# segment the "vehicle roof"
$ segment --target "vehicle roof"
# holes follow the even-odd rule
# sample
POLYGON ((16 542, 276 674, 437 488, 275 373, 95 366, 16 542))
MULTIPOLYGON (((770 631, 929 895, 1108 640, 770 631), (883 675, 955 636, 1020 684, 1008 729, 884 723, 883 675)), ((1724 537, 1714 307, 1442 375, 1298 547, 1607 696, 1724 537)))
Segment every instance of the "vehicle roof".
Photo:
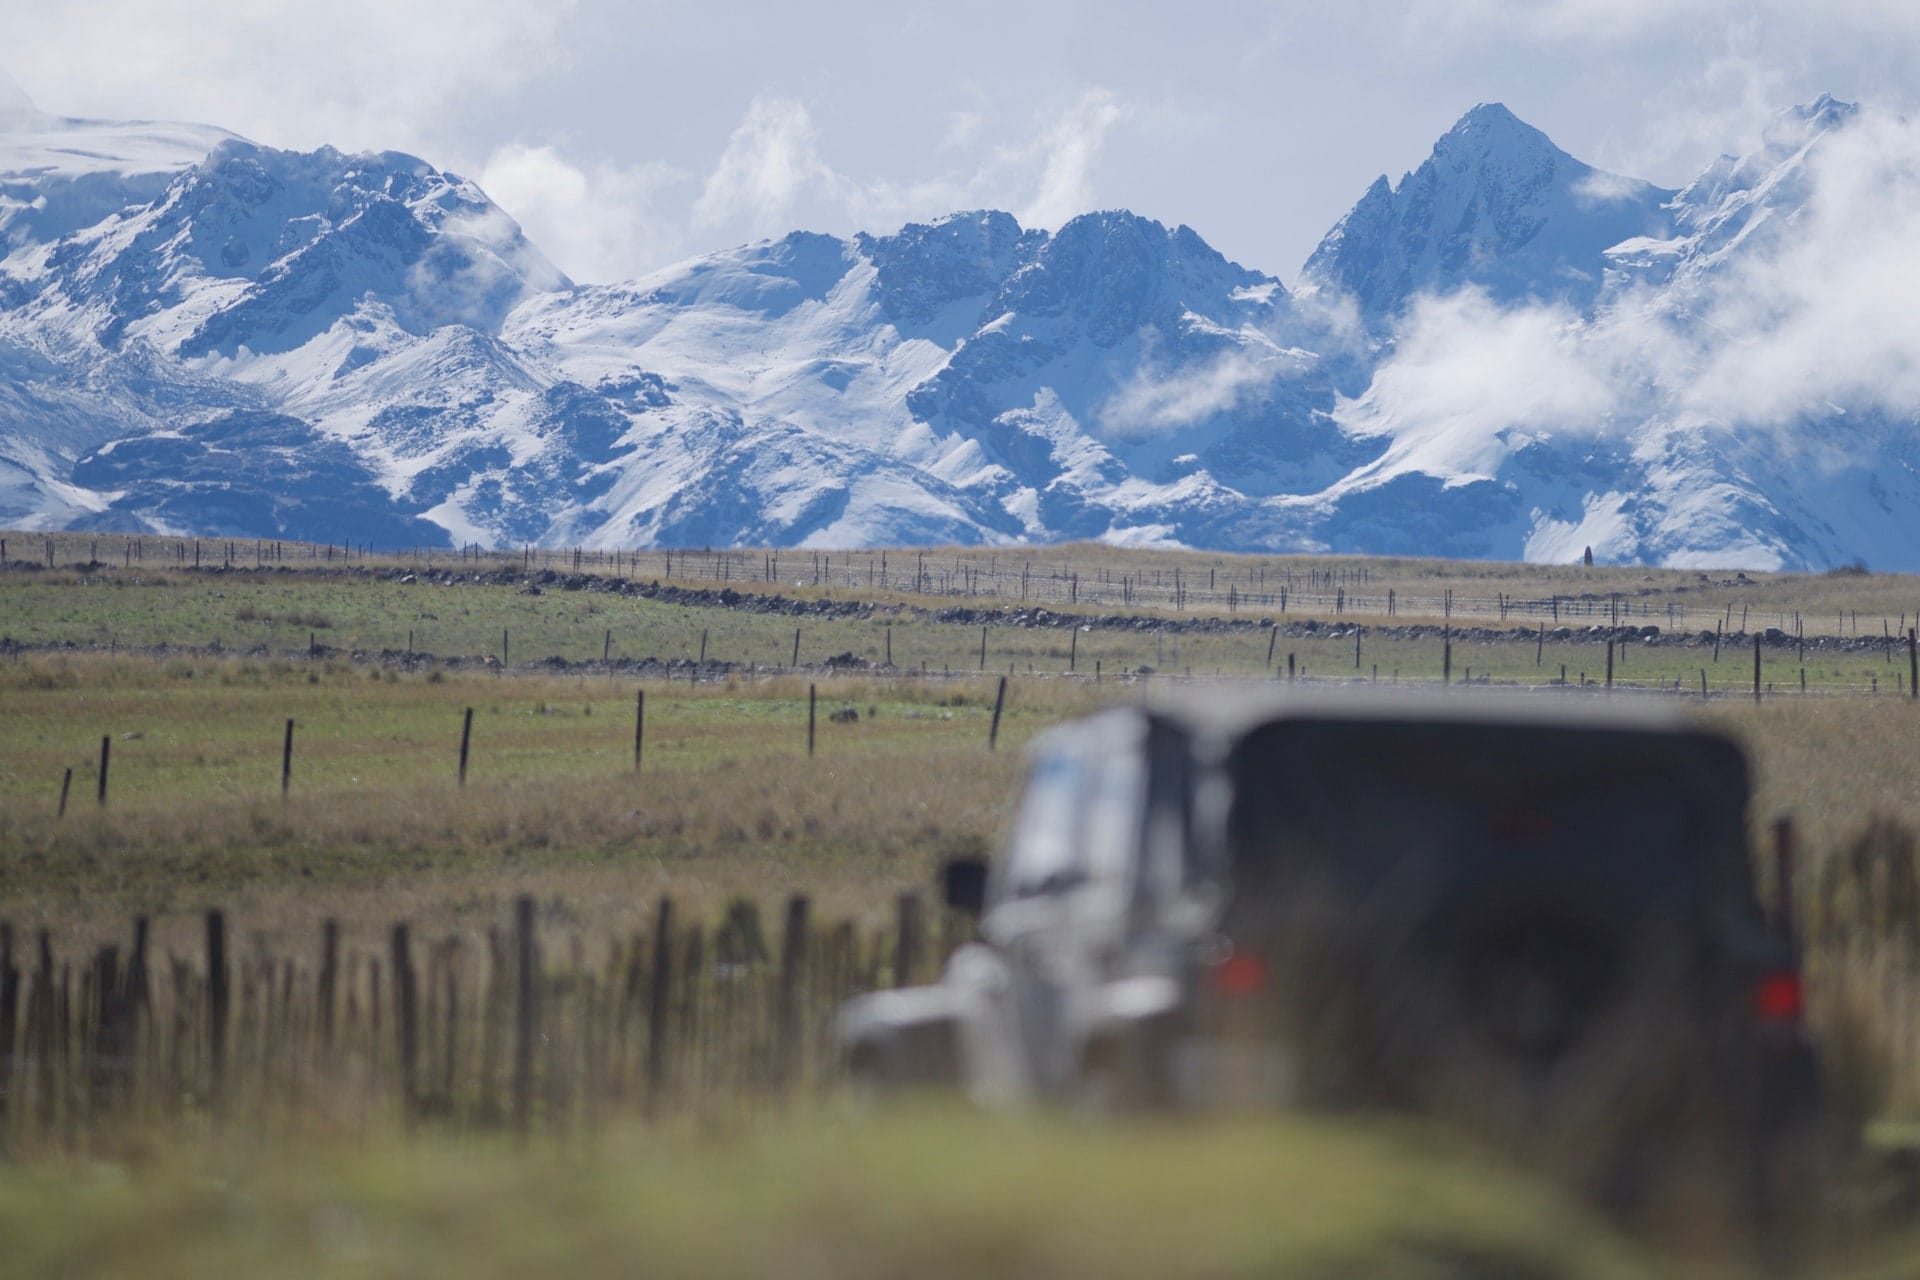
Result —
POLYGON ((1593 729, 1620 732, 1684 732, 1694 728, 1669 705, 1662 705, 1641 694, 1611 698, 1593 694, 1457 688, 1446 690, 1356 685, 1311 687, 1252 681, 1185 690, 1155 698, 1145 709, 1147 715, 1198 736, 1236 738, 1258 726, 1282 720, 1487 725, 1576 730, 1593 729))

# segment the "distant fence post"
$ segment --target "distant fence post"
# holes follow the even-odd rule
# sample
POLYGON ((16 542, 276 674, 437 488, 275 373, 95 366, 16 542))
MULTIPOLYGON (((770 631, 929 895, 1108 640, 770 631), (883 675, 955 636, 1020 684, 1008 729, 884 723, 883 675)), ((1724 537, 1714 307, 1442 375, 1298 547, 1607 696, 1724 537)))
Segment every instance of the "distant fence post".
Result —
POLYGON ((807 742, 807 754, 810 759, 815 754, 816 694, 816 686, 810 683, 808 687, 807 742))
POLYGON ((107 801, 111 737, 107 735, 102 737, 97 790, 97 803, 103 808, 107 801))
POLYGON ((801 639, 801 629, 797 627, 795 631, 790 667, 797 669, 801 639))
POLYGON ((1908 635, 1910 670, 1908 683, 1911 697, 1920 699, 1920 636, 1915 628, 1909 628, 1908 635))
POLYGON ((67 766, 64 771, 60 792, 57 814, 57 818, 63 818, 67 807, 68 799, 73 772, 71 766, 67 766))
POLYGON ((1762 666, 1761 643, 1760 635, 1756 633, 1753 637, 1753 694, 1757 705, 1762 699, 1762 666))
POLYGON ((281 783, 282 796, 284 800, 289 792, 295 722, 293 718, 288 718, 285 723, 281 783))
POLYGON ((636 690, 636 715, 634 745, 634 770, 637 774, 641 768, 644 731, 644 689, 636 690))

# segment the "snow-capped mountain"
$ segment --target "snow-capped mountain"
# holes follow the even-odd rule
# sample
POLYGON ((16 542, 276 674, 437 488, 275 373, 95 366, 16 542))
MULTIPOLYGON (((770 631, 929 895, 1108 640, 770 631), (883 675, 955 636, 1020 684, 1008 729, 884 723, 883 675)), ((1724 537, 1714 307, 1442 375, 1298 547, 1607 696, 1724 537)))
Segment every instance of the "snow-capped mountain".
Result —
POLYGON ((1476 284, 1502 302, 1561 297, 1585 306, 1593 302, 1603 288, 1610 247, 1633 238, 1657 239, 1672 234, 1674 192, 1590 167, 1572 157, 1498 103, 1474 106, 1434 147, 1430 158, 1394 185, 1383 175, 1324 239, 1303 268, 1306 280, 1349 294, 1369 316, 1390 320, 1414 297, 1476 284))
POLYGON ((407 155, 280 152, 212 129, 63 120, 41 114, 0 82, 0 526, 117 528, 406 543, 831 546, 1097 538, 1122 543, 1571 559, 1590 543, 1604 559, 1741 564, 1920 563, 1899 535, 1920 513, 1906 450, 1912 415, 1856 415, 1821 435, 1829 465, 1809 470, 1791 434, 1755 434, 1660 395, 1602 412, 1552 396, 1454 406, 1422 389, 1434 297, 1499 325, 1550 316, 1576 348, 1626 313, 1682 317, 1754 254, 1791 237, 1821 139, 1850 125, 1852 110, 1827 99, 1779 120, 1760 154, 1719 163, 1678 194, 1586 167, 1497 105, 1471 110, 1412 175, 1375 184, 1311 257, 1297 298, 1275 278, 1227 261, 1195 232, 1116 211, 1084 215, 1049 233, 986 210, 851 239, 803 232, 686 262, 630 283, 574 286, 474 184, 407 155))

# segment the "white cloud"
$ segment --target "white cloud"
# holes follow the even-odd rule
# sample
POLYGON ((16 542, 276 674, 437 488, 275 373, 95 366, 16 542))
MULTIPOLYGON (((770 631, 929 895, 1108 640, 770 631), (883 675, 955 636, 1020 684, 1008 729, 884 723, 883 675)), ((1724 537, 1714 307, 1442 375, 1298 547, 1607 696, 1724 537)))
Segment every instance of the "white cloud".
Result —
POLYGON ((990 148, 969 172, 964 166, 979 150, 984 118, 971 112, 948 113, 944 135, 929 139, 929 152, 949 157, 944 168, 915 181, 860 178, 835 169, 825 158, 821 138, 808 105, 797 99, 766 95, 755 99, 733 132, 687 217, 694 228, 763 236, 789 231, 796 213, 823 214, 838 229, 889 231, 904 221, 933 218, 959 209, 978 207, 1014 208, 1023 225, 1050 228, 1094 207, 1093 172, 1106 136, 1128 113, 1113 93, 1098 87, 1088 90, 1056 115, 1039 117, 1031 139, 990 148))
POLYGON ((63 0, 58 4, 11 4, 6 15, 6 61, 43 109, 70 115, 207 120, 269 144, 309 148, 323 144, 355 149, 430 148, 462 103, 511 89, 558 60, 557 35, 576 0, 408 0, 330 0, 323 4, 278 0, 63 0))
POLYGON ((1909 422, 1920 412, 1920 124, 1869 111, 1847 127, 1829 134, 1807 154, 1804 203, 1795 208, 1791 198, 1723 259, 1661 288, 1629 292, 1589 319, 1557 306, 1498 307, 1476 291, 1416 301, 1390 359, 1342 416, 1357 431, 1389 434, 1407 448, 1444 443, 1473 467, 1498 460, 1488 449, 1498 433, 1518 427, 1595 435, 1625 432, 1649 419, 1758 432, 1798 426, 1843 410, 1885 414, 1909 422))
POLYGON ((1892 37, 1920 33, 1920 10, 1905 0, 1828 0, 1817 6, 1795 0, 1411 0, 1408 16, 1424 31, 1450 32, 1469 39, 1493 30, 1525 39, 1563 41, 1591 46, 1623 43, 1653 35, 1725 30, 1726 25, 1758 20, 1780 27, 1831 34, 1841 30, 1876 31, 1892 37))
POLYGON ((1262 354, 1238 348, 1208 362, 1172 374, 1153 370, 1145 360, 1136 374, 1099 408, 1100 422, 1122 439, 1144 437, 1197 423, 1232 410, 1290 368, 1272 352, 1262 354))
POLYGON ((1759 422, 1784 421, 1830 404, 1910 413, 1920 406, 1920 124, 1869 111, 1850 126, 1829 135, 1808 157, 1809 201, 1767 252, 1736 260, 1730 273, 1707 280, 1699 312, 1707 330, 1720 338, 1703 354, 1698 373, 1685 389, 1689 407, 1729 419, 1759 422))
POLYGON ((1037 151, 1043 161, 1036 192, 1018 215, 1024 226, 1054 229, 1072 217, 1094 207, 1091 176, 1108 133, 1126 117, 1126 111, 1112 92, 1097 87, 1086 92, 1028 151, 1037 151))
POLYGON ((756 99, 733 134, 692 210, 692 221, 700 228, 740 224, 761 229, 785 216, 802 196, 817 189, 831 192, 843 184, 820 155, 817 135, 807 105, 795 99, 764 95, 756 99))
POLYGON ((972 147, 980 135, 984 121, 980 112, 958 110, 945 113, 946 129, 937 149, 942 151, 963 150, 972 147))
POLYGON ((488 159, 478 181, 491 197, 521 223, 530 239, 577 281, 602 282, 633 274, 645 264, 669 259, 685 249, 684 237, 655 209, 660 194, 686 184, 686 177, 663 165, 632 169, 601 163, 589 171, 573 163, 555 147, 515 143, 497 149, 488 159))
POLYGON ((1614 408, 1617 396, 1606 369, 1607 359, 1588 342, 1588 332, 1574 313, 1555 306, 1502 308, 1477 289, 1416 300, 1390 361, 1379 370, 1367 392, 1346 414, 1349 427, 1361 434, 1392 434, 1402 443, 1452 444, 1469 453, 1500 431, 1517 427, 1594 430, 1614 408))

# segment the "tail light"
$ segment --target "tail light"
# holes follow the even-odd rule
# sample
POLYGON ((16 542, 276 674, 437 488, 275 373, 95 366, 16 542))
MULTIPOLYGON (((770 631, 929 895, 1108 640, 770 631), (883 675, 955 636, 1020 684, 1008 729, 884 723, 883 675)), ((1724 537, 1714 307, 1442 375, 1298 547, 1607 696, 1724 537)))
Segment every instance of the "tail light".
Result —
POLYGON ((1264 959, 1255 953, 1229 949, 1227 954, 1212 965, 1211 979, 1214 990, 1222 996, 1241 998, 1257 994, 1265 989, 1268 981, 1268 967, 1264 959))
POLYGON ((1802 983, 1799 974, 1793 971, 1777 971, 1762 976, 1756 984, 1753 993, 1753 1007, 1756 1016, 1762 1024, 1772 1026, 1797 1026, 1802 1018, 1804 1003, 1802 983))

